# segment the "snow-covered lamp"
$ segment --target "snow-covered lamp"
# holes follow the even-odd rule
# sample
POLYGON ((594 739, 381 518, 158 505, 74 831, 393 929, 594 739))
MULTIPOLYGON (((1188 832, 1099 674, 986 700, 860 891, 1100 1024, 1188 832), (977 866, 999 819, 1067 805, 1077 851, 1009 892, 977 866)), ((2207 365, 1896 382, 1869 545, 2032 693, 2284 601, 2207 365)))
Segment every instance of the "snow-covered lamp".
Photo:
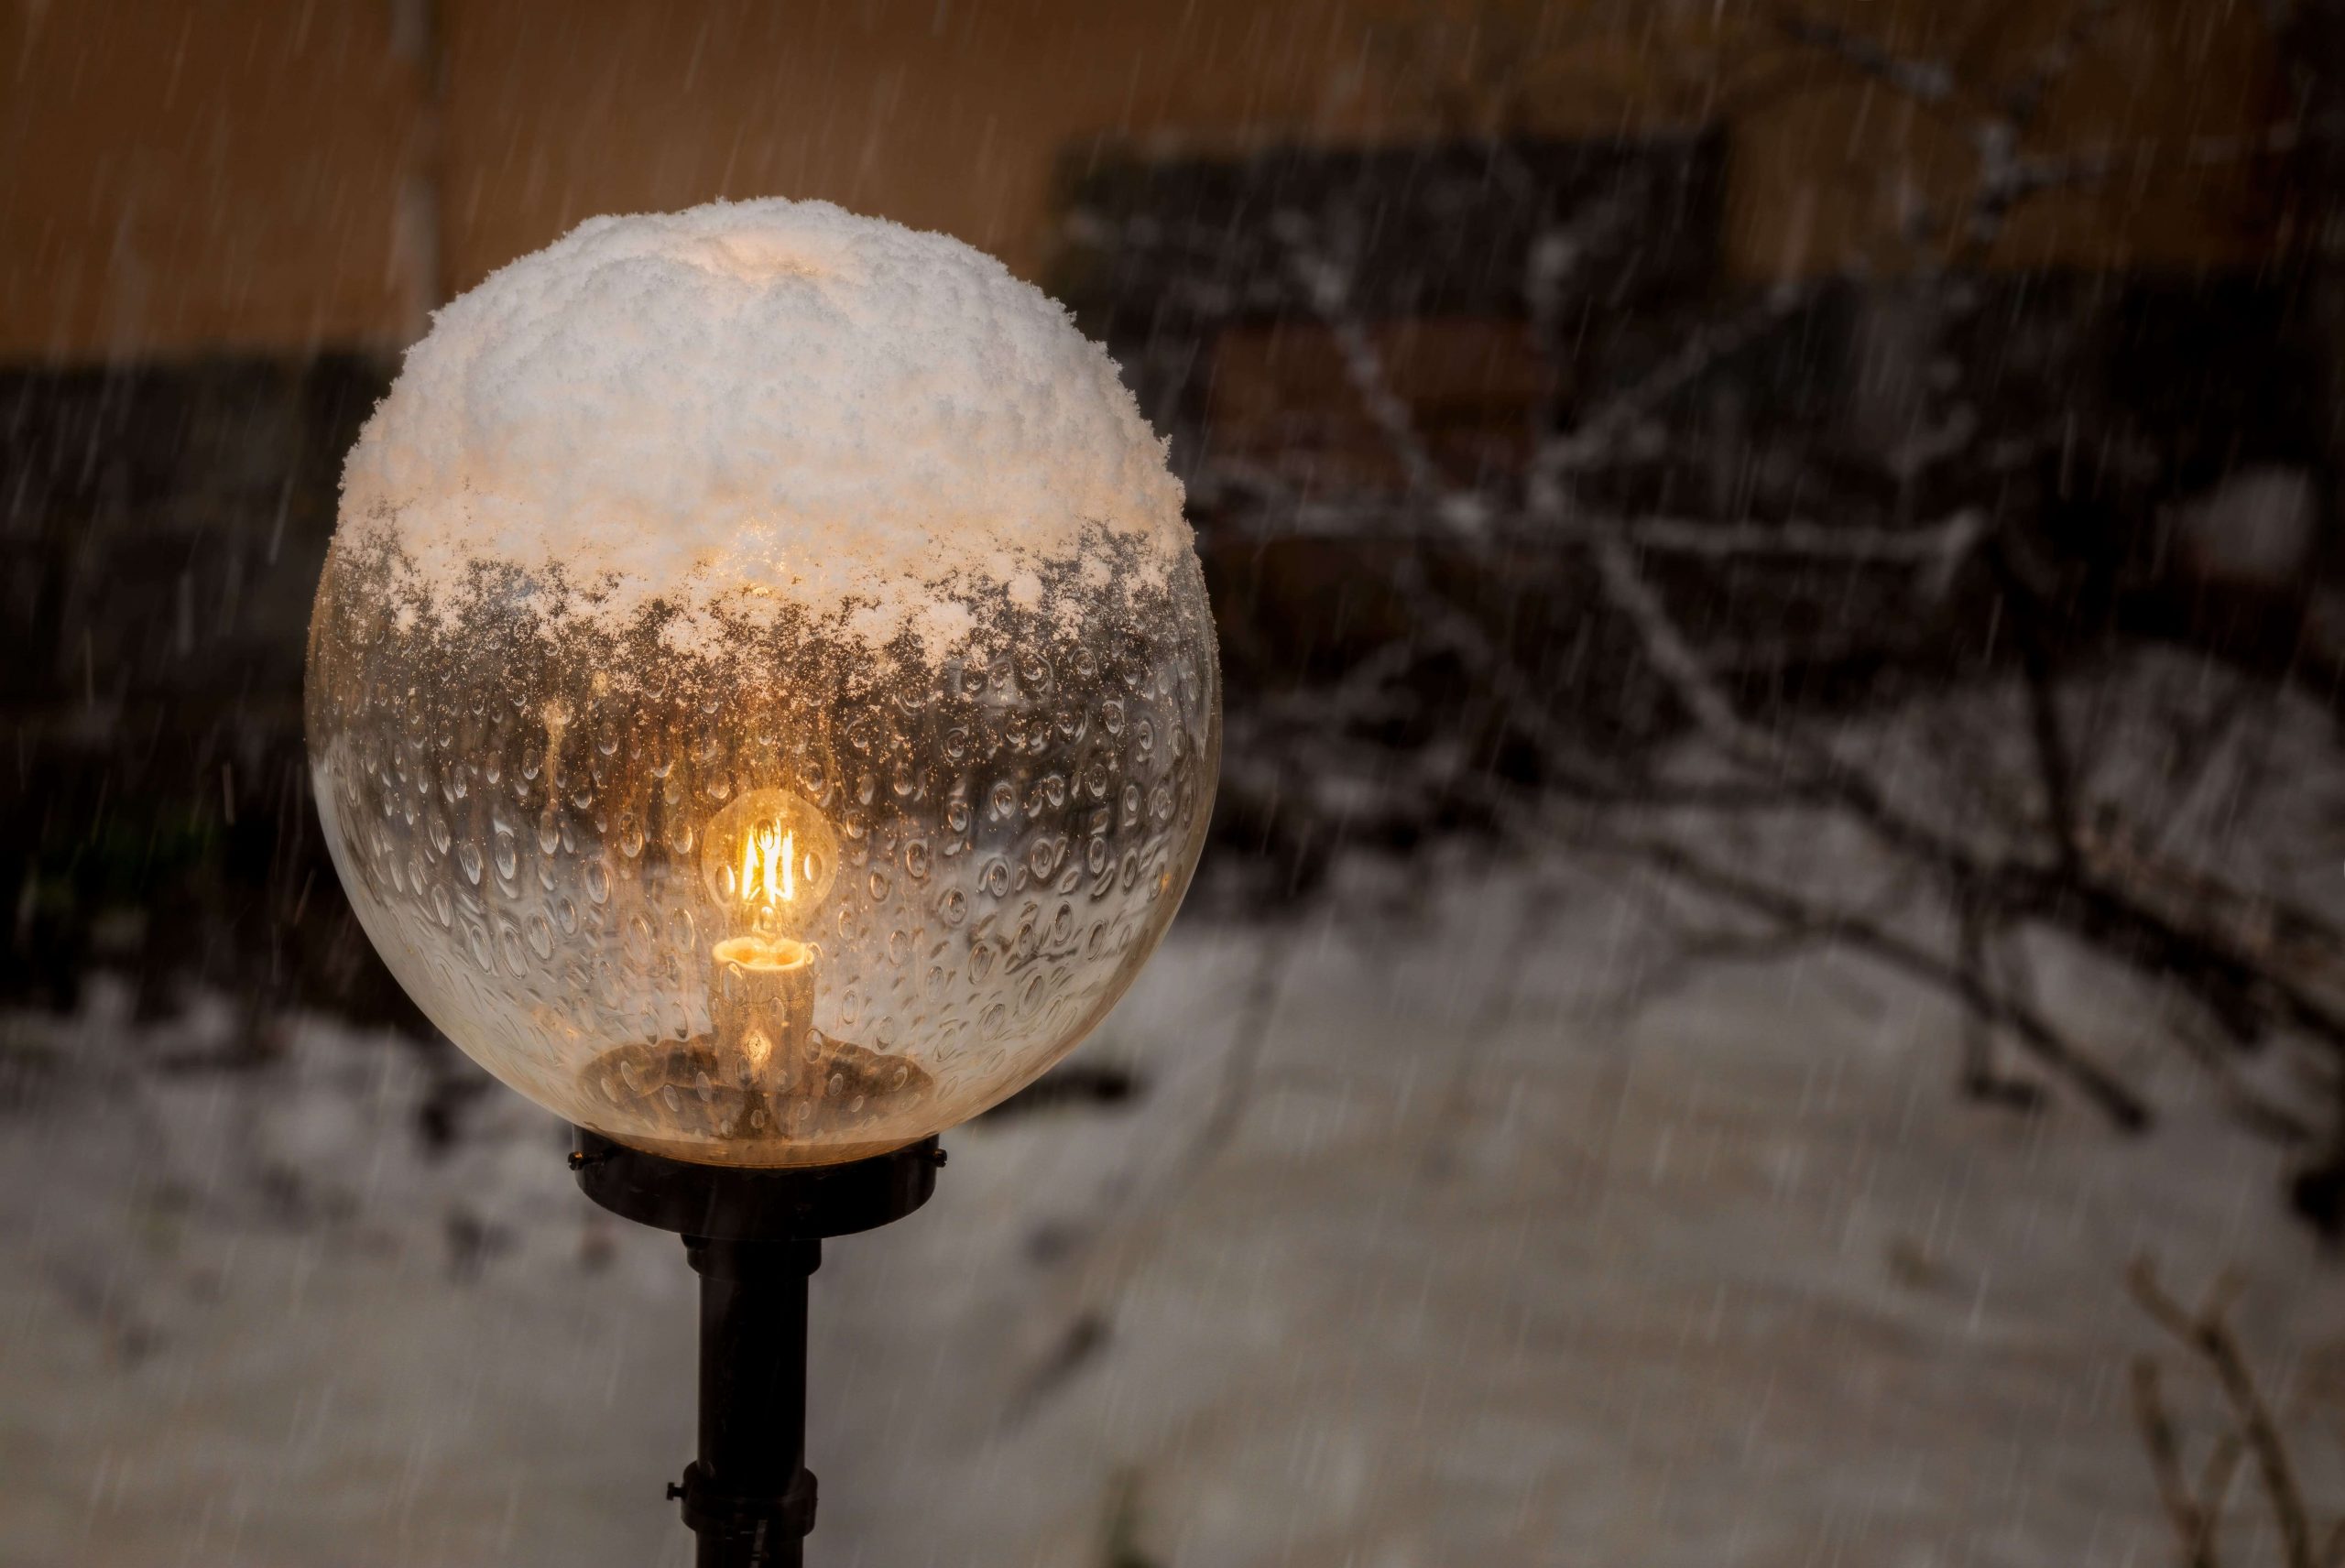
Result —
POLYGON ((860 1161, 918 1198, 904 1162, 928 1140, 1030 1082, 1090 1031, 1129 985, 1173 917, 1202 844, 1219 757, 1218 677, 1210 615, 1176 480, 1111 361, 1048 298, 965 245, 813 203, 765 201, 587 223, 442 309, 354 447, 310 637, 306 724, 317 805, 341 879, 374 945, 432 1021, 493 1074, 578 1127, 588 1190, 620 1211, 714 1241, 807 1240, 853 1226, 807 1195, 849 1192, 860 1161))

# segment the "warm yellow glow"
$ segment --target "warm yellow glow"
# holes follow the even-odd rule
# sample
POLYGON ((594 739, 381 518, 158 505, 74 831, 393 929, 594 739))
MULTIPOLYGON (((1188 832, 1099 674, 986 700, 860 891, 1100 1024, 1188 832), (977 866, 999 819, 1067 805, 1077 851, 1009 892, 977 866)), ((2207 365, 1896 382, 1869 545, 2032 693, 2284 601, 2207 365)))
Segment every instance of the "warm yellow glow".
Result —
POLYGON ((771 940, 756 936, 730 938, 716 944, 713 953, 718 963, 754 972, 780 972, 799 969, 812 963, 813 951, 804 943, 788 939, 771 940))
POLYGON ((761 902, 770 909, 777 902, 791 903, 796 900, 795 833, 770 823, 742 835, 742 863, 739 884, 741 901, 747 905, 761 902))
POLYGON ((704 872, 710 892, 761 931, 797 931, 813 915, 834 881, 838 860, 837 839, 824 817, 802 798, 780 789, 759 789, 742 796, 706 825, 704 872))
POLYGON ((796 901, 795 834, 770 824, 743 835, 740 896, 744 903, 764 902, 769 909, 776 902, 796 901))
POLYGON ((739 1042, 741 1051, 753 1075, 762 1073, 772 1054, 772 1042, 763 1030, 752 1029, 744 1034, 739 1042))

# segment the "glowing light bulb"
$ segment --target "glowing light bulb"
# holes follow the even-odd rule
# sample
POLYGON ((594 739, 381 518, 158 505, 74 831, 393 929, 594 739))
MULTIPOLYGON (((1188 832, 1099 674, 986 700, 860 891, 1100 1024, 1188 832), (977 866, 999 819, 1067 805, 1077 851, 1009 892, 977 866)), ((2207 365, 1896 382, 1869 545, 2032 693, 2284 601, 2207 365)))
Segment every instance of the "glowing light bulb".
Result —
POLYGON ((827 819, 803 798, 779 788, 758 788, 741 796, 712 818, 701 832, 703 874, 713 900, 736 921, 747 920, 754 930, 771 932, 799 930, 818 909, 833 886, 840 858, 838 841, 827 819))
POLYGON ((310 641, 309 744, 320 819, 350 899, 388 966, 442 1030, 507 1083, 573 1122, 680 1159, 774 1167, 855 1160, 942 1131, 1015 1091, 1082 1040, 1122 994, 1171 921, 1203 842, 1219 755, 1218 678, 1209 606, 1164 456, 1107 361, 1045 298, 965 246, 810 204, 760 202, 591 224, 443 310, 354 450, 310 641))

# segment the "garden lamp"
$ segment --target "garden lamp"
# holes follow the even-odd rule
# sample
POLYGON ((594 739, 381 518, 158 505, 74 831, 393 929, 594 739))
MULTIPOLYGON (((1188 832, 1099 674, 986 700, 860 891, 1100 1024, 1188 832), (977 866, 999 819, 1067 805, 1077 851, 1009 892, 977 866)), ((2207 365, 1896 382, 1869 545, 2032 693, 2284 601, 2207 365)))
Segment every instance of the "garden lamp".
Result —
POLYGON ((1203 844, 1219 759, 1219 680, 1212 620, 1177 482, 1113 364, 1047 297, 967 245, 816 203, 763 201, 589 222, 440 310, 351 452, 310 637, 305 717, 315 796, 332 856, 362 924, 391 971, 439 1029, 494 1075, 572 1124, 579 1184, 610 1210, 681 1233, 703 1281, 700 1453, 678 1488, 704 1563, 798 1563, 814 1498, 803 1461, 806 1287, 823 1240, 900 1218, 933 1191, 940 1133, 1005 1098, 1074 1047, 1124 993, 1173 918, 1203 844))

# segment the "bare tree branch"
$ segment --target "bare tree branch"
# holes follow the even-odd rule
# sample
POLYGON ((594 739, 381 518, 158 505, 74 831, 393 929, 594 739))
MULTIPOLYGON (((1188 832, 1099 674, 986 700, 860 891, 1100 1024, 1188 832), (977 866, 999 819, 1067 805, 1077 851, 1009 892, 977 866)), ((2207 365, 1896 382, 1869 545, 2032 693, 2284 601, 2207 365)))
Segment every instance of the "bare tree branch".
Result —
MULTIPOLYGON (((2186 1044, 2213 1063, 2216 1037, 2244 1049, 2278 1036, 2325 1050, 2345 1096, 2345 937, 2332 922, 2268 895, 2232 868, 2194 863, 2188 836, 2226 810, 2225 791, 2179 775, 2174 808, 2141 813, 2158 832, 2140 833, 2097 789, 2095 742, 2075 700, 2100 676, 2061 664, 2061 602, 2053 588, 2018 580, 2005 553, 2029 519, 2007 487, 1993 514, 1952 483, 1953 504, 1922 511, 1915 495, 1982 440, 1978 403, 1931 383, 1889 452, 1871 453, 1850 506, 1811 488, 1805 462, 1761 505, 1723 485, 1712 517, 1638 509, 1660 445, 1689 391, 1788 319, 1816 290, 1805 283, 1743 302, 1685 337, 1659 365, 1576 415, 1554 390, 1538 398, 1519 500, 1505 483, 1478 489, 1447 475, 1362 311, 1344 225, 1286 211, 1273 222, 1277 290, 1325 327, 1371 438, 1399 463, 1402 493, 1383 496, 1299 495, 1272 465, 1223 462, 1192 484, 1192 498, 1269 536, 1393 540, 1391 586, 1410 624, 1389 655, 1358 660, 1322 711, 1266 701, 1253 719, 1364 775, 1395 769, 1368 755, 1358 735, 1403 712, 1411 673, 1431 666, 1444 692, 1465 673, 1473 718, 1537 761, 1501 779, 1476 760, 1481 741, 1406 768, 1406 787, 1528 832, 1546 830, 1561 809, 1595 814, 1598 842, 1758 920, 1764 929, 1689 944, 1717 957, 1835 941, 1932 985, 1964 1010, 1973 1086, 1995 1081, 1994 1051, 2004 1037, 2123 1127, 2147 1122, 2144 1099, 2084 1053, 2031 995, 2019 933, 2062 940, 2155 982, 2216 1028, 2186 1044), (1942 810, 1898 768, 1805 713, 1749 695, 1798 682, 1816 662, 1894 648, 1900 613, 1942 600, 1979 561, 2001 570, 2020 646, 2016 749, 1996 751, 1986 819, 1942 810), (1450 565, 1503 547, 1504 572, 1523 561, 1575 589, 1593 578, 1605 655, 1631 662, 1631 690, 1667 694, 1661 720, 1631 719, 1629 743, 1595 736, 1503 626, 1450 583, 1450 565), (1765 811, 1830 817, 1934 894, 1957 924, 1951 948, 1851 901, 1719 862, 1686 842, 1765 811), (1739 591, 1737 567, 1815 565, 1882 593, 1891 606, 1838 643, 1796 636, 1729 643, 1692 632, 1685 607, 1739 591)), ((2049 102, 2110 19, 2115 0, 2089 0, 2048 45, 2007 82, 1970 82, 1960 64, 1907 56, 1837 25, 1778 11, 1771 30, 1793 50, 1837 60, 1956 125, 1976 164, 1964 204, 1914 234, 1911 288, 1949 289, 1953 267, 1980 259, 2011 214, 2041 195, 2210 158, 2282 152, 2323 131, 2309 121, 2180 145, 2031 147, 2049 102)), ((1530 246, 1522 293, 1542 343, 1563 353, 1561 261, 1530 246)), ((2224 1075, 2244 1121, 2274 1137, 2309 1144, 2320 1129, 2224 1075)), ((1135 243, 1219 255, 1228 237, 1216 227, 1170 223, 1135 243)), ((1482 115, 1495 179, 1534 200, 1539 182, 1482 115)), ((2002 473, 2065 434, 2009 439, 2002 473)), ((2329 1157, 2345 1176, 2345 1101, 2339 1104, 2329 1157)), ((1467 71, 1511 67, 1474 52, 1467 71)))
POLYGON ((2004 1030, 2028 1052, 2070 1083, 2116 1127, 2132 1132, 2148 1127, 2153 1116, 2146 1103, 2106 1068, 2078 1051, 2043 1018, 1917 943, 1874 922, 1852 920, 1845 910, 1809 902, 1777 887, 1729 872, 1671 842, 1648 838, 1619 846, 1693 887, 1762 915, 1786 928, 1812 932, 1821 939, 1837 942, 1918 977, 1952 995, 2004 1030))
POLYGON ((2141 1258, 2127 1270, 2127 1285, 2143 1312, 2212 1371, 2239 1425, 2245 1446, 2254 1460, 2288 1568, 2326 1568, 2315 1555, 2311 1523, 2289 1453, 2227 1321, 2228 1308, 2240 1289, 2236 1279, 2220 1275, 2196 1313, 2185 1308, 2159 1284, 2154 1264, 2141 1258))
POLYGON ((2220 1514, 2207 1506, 2205 1492, 2194 1493, 2184 1477, 2179 1439, 2164 1402, 2158 1365, 2153 1356, 2142 1355, 2132 1362, 2132 1388, 2134 1410, 2160 1499, 2182 1548, 2184 1568, 2220 1568, 2213 1542, 2220 1514))

